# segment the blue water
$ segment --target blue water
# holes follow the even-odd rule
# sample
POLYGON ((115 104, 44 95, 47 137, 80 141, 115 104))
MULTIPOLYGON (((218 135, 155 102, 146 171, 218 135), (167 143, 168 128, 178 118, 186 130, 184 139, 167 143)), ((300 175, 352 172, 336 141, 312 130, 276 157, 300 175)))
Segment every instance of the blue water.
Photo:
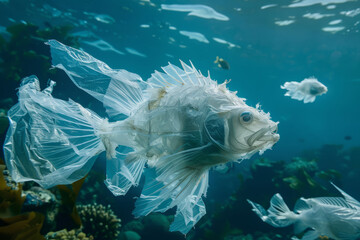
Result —
MULTIPOLYGON (((227 1, 191 0, 179 1, 132 1, 126 0, 82 1, 24 1, 0 1, 0 30, 2 35, 8 36, 4 27, 20 22, 29 23, 44 27, 48 24, 55 26, 71 24, 74 28, 71 33, 80 37, 80 44, 82 49, 108 64, 111 68, 124 69, 138 74, 146 80, 154 70, 159 70, 169 62, 179 65, 179 59, 186 62, 190 61, 204 74, 209 70, 212 78, 220 82, 231 78, 229 88, 234 91, 238 91, 238 96, 247 99, 247 104, 254 106, 259 102, 265 112, 270 112, 273 120, 280 122, 279 127, 280 140, 271 151, 266 151, 264 156, 274 160, 288 160, 305 150, 319 148, 325 144, 343 144, 345 149, 360 145, 360 93, 360 1, 319 0, 285 1, 249 1, 239 0, 227 1), (287 81, 300 81, 313 75, 328 87, 328 93, 316 98, 316 102, 306 104, 286 97, 280 86, 287 81), (189 12, 160 9, 162 4, 202 4, 208 6, 230 19, 226 21, 187 15, 189 12), (200 32, 207 40, 200 41, 182 35, 179 31, 200 32), (219 68, 213 61, 219 56, 230 64, 230 70, 219 68), (114 47, 103 51, 89 43, 101 40, 114 47), (346 140, 345 136, 350 136, 352 140, 346 140)), ((68 83, 68 91, 70 92, 76 87, 68 83)))
POLYGON ((158 70, 169 61, 179 65, 178 59, 185 61, 191 60, 195 66, 205 73, 209 70, 213 79, 222 82, 226 79, 231 79, 230 89, 238 91, 238 96, 248 99, 248 104, 253 105, 259 102, 275 121, 280 121, 279 130, 281 139, 272 152, 265 153, 278 158, 285 159, 310 147, 318 147, 326 143, 344 144, 347 146, 360 144, 360 125, 356 123, 360 113, 358 92, 360 91, 360 50, 359 26, 360 14, 350 17, 345 12, 358 9, 360 5, 358 1, 352 1, 336 4, 324 0, 322 4, 316 4, 300 7, 289 7, 291 1, 275 1, 276 6, 260 9, 272 3, 267 1, 248 2, 244 1, 226 1, 222 2, 200 1, 195 3, 210 6, 218 12, 228 17, 228 21, 189 16, 184 12, 161 10, 160 4, 194 4, 194 1, 151 1, 104 1, 100 4, 96 1, 40 1, 32 2, 12 1, 2 4, 7 12, 0 15, 0 25, 5 27, 13 22, 23 21, 42 26, 46 22, 56 25, 70 24, 75 25, 74 33, 85 31, 86 38, 82 38, 81 48, 107 63, 112 67, 124 69, 140 74, 146 80, 154 70, 158 70), (299 81, 314 75, 329 88, 326 95, 317 98, 315 103, 305 104, 283 96, 284 90, 280 89, 280 85, 287 81, 299 81), (115 51, 103 51, 83 42, 92 42, 100 39, 106 41, 124 56, 115 51), (179 31, 200 32, 208 39, 209 43, 200 42, 180 34, 179 31), (213 63, 217 55, 223 58, 230 64, 230 70, 223 70, 213 63), (230 49, 227 44, 218 43, 212 38, 220 38, 236 45, 230 49), (323 31, 327 27, 344 27, 336 33, 323 31), (320 13, 320 19, 305 18, 304 14, 320 13), (275 21, 294 20, 290 25, 278 26, 275 21), (130 54, 125 48, 134 49, 147 57, 130 54), (333 20, 341 20, 339 24, 329 25, 333 20), (352 137, 351 142, 343 139, 348 135, 352 137), (25 7, 18 7, 21 2, 25 7), (168 27, 176 27, 174 31, 168 27))

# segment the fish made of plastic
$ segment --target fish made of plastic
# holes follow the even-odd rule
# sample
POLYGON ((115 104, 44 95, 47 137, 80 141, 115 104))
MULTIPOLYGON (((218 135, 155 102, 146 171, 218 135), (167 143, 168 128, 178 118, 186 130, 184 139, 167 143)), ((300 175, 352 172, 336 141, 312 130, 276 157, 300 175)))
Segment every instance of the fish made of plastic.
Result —
MULTIPOLYGON (((270 202, 271 206, 267 211, 260 205, 249 200, 248 201, 253 208, 253 211, 265 222, 275 227, 285 227, 294 224, 294 231, 296 235, 307 230, 301 239, 302 240, 315 240, 322 236, 325 236, 337 240, 352 240, 359 239, 360 235, 360 203, 352 197, 334 185, 335 188, 341 193, 343 197, 330 197, 308 198, 310 199, 301 198, 295 203, 294 211, 290 211, 280 194, 276 194, 272 197, 270 202)), ((297 239, 295 236, 293 239, 297 239)))
POLYGON ((241 99, 227 89, 226 83, 220 84, 204 76, 191 65, 190 67, 181 61, 182 69, 172 64, 162 68, 164 73, 155 71, 147 81, 143 81, 139 75, 123 70, 115 70, 83 51, 69 47, 55 40, 51 40, 46 44, 50 45, 53 65, 64 70, 76 85, 103 103, 109 119, 102 118, 92 111, 71 100, 67 101, 54 98, 51 94, 55 84, 52 80, 46 90, 40 91, 39 82, 34 75, 23 80, 19 89, 19 103, 8 112, 11 124, 4 147, 6 163, 15 181, 22 182, 32 180, 47 188, 60 184, 69 184, 85 176, 100 153, 106 151, 106 185, 114 195, 125 195, 130 187, 138 185, 142 175, 145 175, 145 185, 135 205, 134 216, 146 215, 152 212, 164 212, 170 208, 177 207, 175 218, 169 230, 187 233, 206 212, 203 200, 207 190, 209 169, 217 165, 248 158, 256 152, 261 153, 270 148, 280 139, 276 132, 278 123, 270 120, 270 116, 258 108, 250 107, 241 99))
POLYGON ((293 81, 291 82, 286 82, 280 87, 283 89, 289 90, 285 93, 285 96, 289 96, 293 99, 299 100, 300 101, 304 101, 304 103, 310 103, 315 101, 317 95, 318 96, 324 94, 328 91, 327 87, 316 79, 317 78, 312 77, 308 78, 307 78, 300 82, 293 81))

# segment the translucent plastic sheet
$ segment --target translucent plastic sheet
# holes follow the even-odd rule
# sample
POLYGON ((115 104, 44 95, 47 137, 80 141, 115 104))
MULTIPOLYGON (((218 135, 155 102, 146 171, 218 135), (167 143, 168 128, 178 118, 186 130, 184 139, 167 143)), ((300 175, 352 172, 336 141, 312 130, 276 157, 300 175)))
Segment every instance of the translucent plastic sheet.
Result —
POLYGON ((146 88, 146 84, 142 80, 139 75, 123 70, 113 70, 105 63, 94 58, 85 52, 67 46, 55 40, 51 40, 46 43, 51 47, 52 64, 56 67, 64 70, 76 85, 103 103, 109 115, 114 120, 121 119, 121 114, 130 115, 132 110, 138 106, 136 105, 143 101, 142 90, 146 88))
POLYGON ((85 109, 73 101, 66 101, 55 99, 51 96, 52 88, 53 84, 42 92, 40 91, 39 82, 34 75, 23 80, 19 90, 19 103, 12 108, 8 113, 10 121, 10 127, 8 131, 4 146, 6 164, 9 169, 14 180, 18 182, 22 182, 32 180, 47 188, 60 184, 69 184, 85 176, 93 165, 98 153, 103 151, 104 149, 99 137, 95 136, 94 131, 95 125, 101 123, 101 119, 93 113, 85 109))

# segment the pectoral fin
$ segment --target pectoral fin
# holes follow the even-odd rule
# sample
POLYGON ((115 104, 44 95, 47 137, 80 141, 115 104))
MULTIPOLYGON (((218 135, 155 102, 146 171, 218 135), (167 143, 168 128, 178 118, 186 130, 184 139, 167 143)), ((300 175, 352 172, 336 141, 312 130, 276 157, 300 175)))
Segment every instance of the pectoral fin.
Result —
POLYGON ((154 168, 146 169, 145 174, 145 184, 141 195, 135 204, 135 209, 133 213, 136 217, 146 215, 152 212, 164 212, 171 208, 176 206, 177 210, 174 221, 170 228, 170 231, 179 231, 186 234, 206 212, 204 204, 201 197, 206 194, 208 183, 208 168, 191 168, 191 162, 202 155, 203 146, 163 157, 156 161, 154 168))

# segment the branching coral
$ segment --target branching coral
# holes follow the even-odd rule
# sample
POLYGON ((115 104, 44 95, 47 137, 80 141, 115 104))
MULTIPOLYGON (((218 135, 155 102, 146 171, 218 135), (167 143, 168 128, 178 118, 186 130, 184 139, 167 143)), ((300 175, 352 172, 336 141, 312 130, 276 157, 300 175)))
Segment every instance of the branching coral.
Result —
POLYGON ((95 240, 111 240, 115 239, 119 236, 120 232, 121 222, 110 208, 110 206, 104 206, 100 204, 90 204, 86 205, 77 205, 78 212, 81 218, 82 228, 85 233, 93 235, 95 240))
POLYGON ((46 239, 49 240, 92 240, 94 239, 91 235, 89 236, 79 230, 72 230, 68 231, 65 229, 55 232, 50 232, 46 235, 46 239))

